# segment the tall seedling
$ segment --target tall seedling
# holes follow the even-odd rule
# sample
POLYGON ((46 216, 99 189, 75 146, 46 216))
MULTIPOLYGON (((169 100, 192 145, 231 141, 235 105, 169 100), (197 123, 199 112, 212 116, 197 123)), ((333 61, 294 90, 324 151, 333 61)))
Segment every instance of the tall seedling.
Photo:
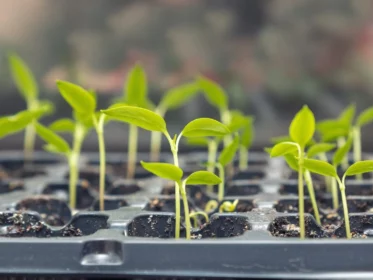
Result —
POLYGON ((304 164, 305 168, 312 172, 320 174, 325 176, 329 176, 334 178, 337 180, 341 194, 343 210, 344 214, 344 220, 346 233, 346 237, 351 240, 352 236, 350 226, 349 218, 347 201, 345 191, 346 186, 345 185, 345 180, 347 176, 355 176, 355 175, 373 171, 373 161, 371 160, 356 162, 348 168, 341 178, 338 176, 337 169, 332 165, 327 162, 322 161, 313 159, 305 159, 304 164))
POLYGON ((14 53, 13 53, 8 56, 10 69, 12 77, 18 90, 26 102, 28 112, 29 111, 34 111, 38 110, 40 112, 34 117, 32 122, 28 125, 25 132, 24 145, 24 155, 26 162, 31 160, 33 156, 35 139, 35 124, 37 120, 43 116, 51 113, 54 109, 53 105, 50 102, 38 100, 39 90, 37 84, 33 75, 31 71, 24 61, 20 57, 14 53), (40 110, 40 108, 44 108, 44 110, 40 110))
MULTIPOLYGON (((204 94, 204 95, 207 100, 211 105, 216 107, 219 111, 220 119, 222 123, 228 126, 231 122, 231 114, 228 107, 228 98, 225 92, 222 87, 215 82, 205 77, 197 77, 197 83, 204 94)), ((231 142, 232 138, 229 134, 224 139, 224 145, 227 146, 231 142)))
MULTIPOLYGON (((186 239, 190 239, 191 237, 190 231, 191 227, 190 219, 191 217, 189 210, 189 208, 186 190, 186 185, 198 185, 217 184, 221 182, 221 179, 214 174, 210 172, 206 171, 197 171, 188 176, 186 179, 182 180, 183 175, 183 171, 178 167, 174 165, 166 163, 147 163, 142 161, 141 163, 144 168, 150 172, 162 178, 171 180, 175 181, 175 185, 177 186, 178 190, 176 188, 175 192, 180 191, 184 207, 184 213, 186 228, 186 239)), ((175 203, 175 212, 176 216, 180 214, 180 207, 179 203, 175 203)), ((180 227, 176 221, 176 231, 180 231, 180 227)), ((178 232, 178 234, 176 234, 176 238, 180 237, 178 232)))
MULTIPOLYGON (((153 111, 160 115, 163 118, 168 110, 174 110, 179 108, 190 100, 197 94, 199 89, 197 83, 189 83, 173 88, 167 91, 162 98, 159 104, 153 111)), ((161 146, 161 141, 162 133, 155 131, 151 131, 150 161, 159 161, 160 150, 161 146)))
MULTIPOLYGON (((137 63, 130 71, 128 75, 125 83, 124 92, 124 101, 126 105, 142 107, 147 107, 147 80, 146 75, 142 67, 137 63)), ((129 124, 128 145, 128 157, 126 177, 130 179, 134 177, 136 168, 137 158, 138 131, 137 126, 131 123, 129 124)))
POLYGON ((277 144, 272 148, 270 153, 271 157, 283 156, 287 154, 292 154, 297 153, 298 175, 298 192, 299 202, 298 200, 299 214, 300 237, 305 239, 305 229, 304 206, 304 195, 303 182, 304 160, 305 154, 304 152, 306 144, 311 140, 314 134, 315 128, 315 119, 313 114, 311 110, 305 105, 295 116, 290 125, 289 130, 289 135, 293 142, 284 142, 277 144))
MULTIPOLYGON (((182 136, 189 138, 190 137, 223 136, 230 133, 229 129, 226 126, 215 120, 207 118, 202 118, 192 121, 186 125, 179 135, 175 135, 172 139, 167 129, 165 120, 159 115, 149 110, 143 108, 128 106, 117 106, 119 107, 110 108, 106 110, 102 110, 103 113, 107 115, 113 120, 125 122, 142 128, 151 131, 157 131, 163 133, 168 141, 172 152, 175 166, 179 168, 178 151, 179 142, 182 136)), ((178 184, 175 182, 175 200, 176 210, 181 208, 177 206, 180 202, 180 193, 178 184)), ((180 213, 176 213, 176 227, 180 227, 180 213)), ((176 238, 179 238, 179 228, 176 229, 176 238)))

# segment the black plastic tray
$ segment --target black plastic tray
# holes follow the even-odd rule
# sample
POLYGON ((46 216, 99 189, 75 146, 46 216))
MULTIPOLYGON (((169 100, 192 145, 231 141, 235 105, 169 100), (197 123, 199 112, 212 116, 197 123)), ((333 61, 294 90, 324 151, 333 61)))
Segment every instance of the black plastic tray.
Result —
MULTIPOLYGON (((30 211, 15 211, 17 203, 23 199, 42 193, 48 184, 66 184, 67 165, 62 161, 51 164, 56 158, 41 152, 36 157, 48 173, 25 179, 25 189, 0 194, 0 236, 0 274, 9 275, 48 275, 90 277, 215 277, 269 278, 340 279, 373 278, 373 241, 368 237, 373 236, 373 216, 368 212, 350 214, 352 229, 365 237, 351 240, 344 239, 344 230, 343 225, 333 231, 326 232, 314 222, 312 215, 307 215, 306 219, 310 232, 317 231, 320 238, 301 240, 297 238, 284 238, 272 236, 271 229, 281 223, 285 217, 287 222, 297 225, 297 214, 275 212, 276 204, 279 200, 297 204, 297 195, 279 195, 284 185, 294 185, 295 181, 286 178, 287 167, 281 159, 269 159, 265 154, 257 153, 250 154, 250 160, 257 164, 251 169, 265 172, 262 179, 236 180, 230 184, 238 186, 248 185, 255 186, 253 195, 227 196, 226 200, 239 199, 251 203, 253 209, 245 213, 214 213, 208 226, 193 231, 194 240, 173 239, 174 216, 172 212, 145 211, 150 198, 162 198, 160 194, 165 182, 153 177, 139 179, 142 190, 130 195, 111 196, 112 199, 124 199, 129 206, 104 212, 88 211, 90 207, 75 214, 64 226, 56 227, 44 223, 42 214, 30 211), (154 227, 146 228, 143 223, 154 223, 154 227), (155 237, 138 237, 146 235, 155 237)), ((0 156, 0 164, 16 166, 22 164, 22 154, 18 152, 2 152, 0 156)), ((203 159, 205 155, 200 153, 179 156, 181 164, 185 166, 203 159)), ((64 193, 53 193, 61 202, 57 208, 60 213, 67 213, 64 193)), ((97 154, 85 154, 80 165, 85 166, 88 162, 96 163, 97 154)), ((120 162, 124 155, 120 154, 108 154, 108 162, 120 162)), ((350 201, 358 199, 367 200, 369 205, 371 197, 349 197, 350 201)), ((373 180, 369 179, 362 182, 368 186, 373 186, 373 180)), ((96 194, 89 191, 93 203, 96 194)), ((361 185, 362 181, 349 184, 361 185)))

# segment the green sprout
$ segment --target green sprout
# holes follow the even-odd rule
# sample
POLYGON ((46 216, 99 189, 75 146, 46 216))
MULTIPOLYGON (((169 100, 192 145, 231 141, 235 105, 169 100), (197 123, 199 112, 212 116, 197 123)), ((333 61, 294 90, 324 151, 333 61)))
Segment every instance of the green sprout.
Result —
POLYGON ((237 111, 231 111, 231 122, 229 126, 228 126, 232 133, 237 132, 241 133, 240 134, 239 157, 239 170, 243 171, 248 168, 249 154, 249 150, 253 142, 254 134, 254 129, 253 125, 254 119, 252 116, 244 116, 241 112, 237 111))
POLYGON ((197 212, 190 213, 189 218, 193 220, 195 229, 197 226, 198 228, 198 221, 197 216, 202 216, 205 220, 206 223, 210 222, 209 221, 209 217, 207 213, 202 211, 195 211, 197 212))
MULTIPOLYGON (((176 217, 180 215, 180 200, 177 196, 176 193, 180 192, 182 199, 184 207, 184 211, 186 228, 186 240, 191 238, 190 228, 191 229, 190 217, 188 201, 186 191, 186 186, 189 185, 216 184, 222 180, 214 174, 207 171, 197 171, 188 176, 186 179, 182 180, 183 172, 180 168, 175 165, 166 163, 148 163, 141 161, 143 168, 154 174, 159 177, 175 181, 175 186, 177 186, 175 190, 175 208, 175 213, 176 217)), ((180 223, 176 218, 175 238, 179 238, 180 234, 180 223)))
POLYGON ((69 164, 69 194, 70 206, 73 210, 76 205, 76 187, 79 176, 79 169, 78 167, 82 144, 88 132, 94 125, 94 120, 96 117, 95 108, 96 110, 96 98, 92 91, 90 92, 77 85, 64 81, 57 81, 57 86, 62 96, 68 104, 72 107, 74 115, 74 120, 66 119, 62 119, 55 122, 48 128, 45 127, 39 124, 36 125, 36 131, 41 138, 48 144, 45 147, 46 150, 64 155, 67 159, 69 164), (57 135, 54 131, 63 132, 69 132, 73 134, 73 142, 71 149, 68 144, 64 139, 57 135))
POLYGON ((270 153, 271 157, 284 156, 288 154, 292 154, 296 153, 298 176, 298 198, 299 216, 300 232, 300 236, 303 240, 305 237, 305 229, 304 206, 304 198, 303 181, 304 165, 305 153, 304 152, 306 144, 311 140, 314 134, 315 128, 315 119, 313 114, 311 110, 305 105, 295 116, 290 125, 289 130, 289 135, 293 142, 282 142, 276 145, 271 149, 270 153))
MULTIPOLYGON (((183 85, 173 88, 167 91, 163 96, 159 104, 153 111, 160 115, 160 116, 164 117, 167 111, 171 109, 177 109, 182 106, 190 100, 197 94, 199 89, 196 83, 188 83, 183 85)), ((162 133, 155 131, 151 131, 150 161, 159 161, 160 152, 161 146, 162 133)), ((147 107, 152 107, 151 105, 147 107)))
POLYGON ((20 57, 14 53, 11 53, 8 57, 11 74, 17 88, 26 102, 28 112, 29 111, 37 111, 39 112, 33 120, 27 127, 25 131, 24 142, 24 156, 26 162, 32 160, 34 151, 35 139, 35 124, 38 119, 53 112, 54 108, 53 104, 47 101, 43 101, 38 99, 39 92, 37 84, 33 75, 31 71, 24 61, 20 57))
POLYGON ((347 169, 341 179, 338 175, 337 170, 334 166, 327 162, 322 161, 313 159, 304 159, 304 167, 310 171, 324 176, 329 176, 336 179, 338 183, 341 195, 342 201, 346 234, 347 238, 350 239, 352 238, 350 226, 347 201, 345 191, 346 186, 345 185, 345 180, 347 176, 352 176, 369 172, 373 172, 373 161, 371 160, 356 162, 347 169))
MULTIPOLYGON (((228 107, 228 98, 225 92, 222 87, 215 82, 205 77, 201 76, 197 78, 197 83, 200 88, 204 94, 206 99, 211 105, 216 107, 219 111, 220 119, 222 123, 228 126, 231 122, 232 117, 228 107)), ((228 146, 232 139, 231 135, 226 135, 224 138, 224 146, 228 146)))
POLYGON ((236 198, 233 202, 229 201, 226 201, 221 204, 219 208, 219 212, 221 213, 226 212, 234 212, 238 204, 239 200, 237 199, 236 198))
MULTIPOLYGON (((124 92, 124 103, 131 106, 146 107, 147 105, 147 78, 144 69, 137 63, 130 71, 128 75, 125 83, 124 92)), ((137 126, 130 123, 129 125, 128 142, 128 156, 126 176, 129 180, 130 179, 134 178, 135 174, 137 160, 138 130, 137 126)))
MULTIPOLYGON (((180 133, 172 138, 168 132, 165 120, 159 115, 147 109, 125 105, 123 106, 119 106, 100 111, 108 116, 113 120, 124 122, 132 125, 137 126, 149 131, 157 131, 163 133, 168 141, 170 146, 170 149, 173 155, 174 165, 179 168, 178 149, 180 140, 182 136, 189 138, 198 138, 211 136, 212 137, 220 137, 229 134, 230 132, 227 126, 215 120, 208 118, 199 118, 188 123, 180 133)), ((179 203, 179 187, 177 183, 175 183, 175 204, 179 203)), ((176 214, 176 223, 178 226, 180 215, 176 214)))

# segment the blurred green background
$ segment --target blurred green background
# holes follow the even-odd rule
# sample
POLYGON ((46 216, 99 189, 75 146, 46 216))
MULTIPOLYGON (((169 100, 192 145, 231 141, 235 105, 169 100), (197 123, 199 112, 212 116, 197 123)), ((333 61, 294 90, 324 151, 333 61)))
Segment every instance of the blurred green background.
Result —
MULTIPOLYGON (((355 102, 360 110, 373 105, 373 1, 369 0, 155 0, 67 0, 61 1, 39 0, 1 0, 0 19, 0 102, 1 114, 9 114, 22 109, 25 105, 15 88, 10 76, 5 54, 10 50, 16 50, 29 65, 37 77, 42 91, 41 95, 56 102, 57 106, 56 115, 44 119, 45 124, 59 116, 71 116, 71 110, 55 90, 55 79, 66 79, 97 90, 100 101, 100 107, 105 108, 114 97, 121 95, 124 80, 129 69, 136 61, 140 61, 146 70, 149 81, 149 96, 156 103, 167 89, 192 80, 200 73, 221 83, 229 95, 230 107, 242 110, 256 117, 256 149, 267 145, 270 137, 286 134, 289 121, 305 102, 309 105, 318 119, 336 116, 349 102, 355 102)), ((177 132, 186 123, 196 117, 218 117, 218 112, 200 96, 177 112, 171 110, 166 116, 171 132, 177 132)), ((109 150, 125 150, 127 139, 127 125, 111 124, 107 130, 107 145, 109 150)), ((1 140, 1 149, 22 148, 22 136, 17 135, 1 140)), ((371 126, 364 131, 364 148, 371 151, 371 126)), ((147 149, 150 135, 142 130, 140 137, 140 149, 147 149)), ((85 149, 96 150, 96 138, 93 132, 86 142, 85 149)))

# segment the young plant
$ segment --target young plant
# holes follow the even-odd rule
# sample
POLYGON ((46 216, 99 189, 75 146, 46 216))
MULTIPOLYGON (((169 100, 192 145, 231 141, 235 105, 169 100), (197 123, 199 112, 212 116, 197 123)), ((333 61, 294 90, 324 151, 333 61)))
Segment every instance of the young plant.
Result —
POLYGON ((51 125, 51 130, 40 125, 37 125, 37 132, 42 139, 49 144, 45 147, 49 151, 59 153, 64 155, 68 160, 70 173, 69 178, 70 208, 74 209, 76 205, 76 187, 79 176, 79 169, 78 167, 82 144, 88 132, 94 125, 94 121, 97 117, 95 112, 96 106, 96 98, 93 92, 87 91, 81 87, 65 81, 57 81, 57 86, 62 96, 65 100, 73 109, 74 120, 64 119, 57 121, 51 125), (53 132, 53 130, 61 132, 71 132, 73 135, 73 143, 71 149, 65 140, 53 132))
POLYGON ((305 152, 304 152, 306 144, 311 140, 314 134, 315 128, 315 119, 313 114, 311 110, 305 105, 295 116, 290 125, 289 130, 289 135, 293 142, 282 142, 276 145, 271 149, 270 153, 271 157, 284 156, 288 154, 292 154, 297 153, 297 157, 298 183, 298 198, 299 216, 300 232, 300 236, 303 240, 305 237, 305 229, 304 206, 304 193, 303 186, 304 166, 305 152))
MULTIPOLYGON (((183 85, 173 88, 167 91, 162 98, 159 104, 153 111, 160 115, 160 116, 164 117, 168 110, 174 110, 179 108, 185 104, 190 100, 197 94, 199 89, 197 83, 188 83, 183 85)), ((155 131, 151 131, 150 161, 159 161, 160 151, 161 145, 162 133, 155 131)))
MULTIPOLYGON (((137 63, 130 71, 128 75, 125 83, 124 92, 124 103, 131 106, 146 107, 147 105, 147 78, 145 72, 142 67, 137 63)), ((128 156, 126 177, 130 179, 134 178, 136 168, 137 158, 138 132, 138 127, 130 122, 129 126, 128 141, 128 156)))
MULTIPOLYGON (((231 122, 231 113, 228 107, 228 98, 225 92, 222 87, 215 82, 205 77, 201 76, 197 78, 197 83, 200 88, 204 94, 206 99, 211 105, 216 107, 219 111, 220 119, 222 123, 228 126, 231 122)), ((226 135, 224 138, 224 146, 228 146, 232 139, 231 135, 226 135)))
POLYGON ((10 69, 12 77, 17 88, 26 102, 28 111, 38 111, 39 113, 27 127, 25 132, 24 145, 24 155, 26 162, 32 160, 34 150, 35 136, 35 124, 38 119, 53 112, 54 108, 52 104, 46 101, 42 101, 38 99, 39 92, 37 84, 33 75, 31 71, 24 61, 20 57, 14 53, 13 53, 8 56, 10 69))
MULTIPOLYGON (((227 126, 215 120, 207 118, 199 118, 188 123, 180 133, 172 138, 168 132, 165 120, 159 115, 149 110, 143 108, 123 105, 100 111, 108 116, 113 120, 116 120, 134 125, 150 131, 157 131, 163 133, 168 141, 173 155, 174 165, 179 168, 178 149, 180 140, 182 136, 189 138, 198 138, 211 136, 212 137, 220 137, 229 134, 230 132, 227 126)), ((177 204, 179 199, 179 187, 177 183, 175 183, 175 200, 177 204)), ((176 225, 180 220, 180 215, 176 214, 176 225)))
MULTIPOLYGON (((177 186, 175 190, 175 205, 175 213, 176 217, 180 215, 180 200, 181 199, 177 198, 176 192, 180 192, 182 199, 184 207, 184 218, 186 226, 186 240, 191 238, 190 232, 191 228, 189 208, 186 190, 186 185, 196 185, 217 184, 221 182, 221 179, 214 174, 210 172, 206 171, 197 171, 188 176, 186 179, 182 180, 183 175, 183 171, 178 167, 172 164, 164 163, 148 163, 141 161, 143 168, 156 175, 162 178, 171 180, 175 181, 175 185, 177 186)), ((176 218, 175 238, 180 238, 180 223, 176 218)))
POLYGON ((239 156, 239 169, 240 171, 247 170, 248 166, 249 156, 249 150, 253 142, 254 136, 254 128, 253 126, 254 118, 250 116, 239 116, 237 121, 236 119, 235 121, 235 117, 232 117, 232 124, 237 123, 236 126, 238 129, 233 128, 229 126, 232 132, 239 131, 240 129, 240 135, 239 156))
POLYGON ((347 176, 354 176, 358 174, 361 174, 373 171, 373 161, 371 160, 356 162, 347 169, 341 178, 338 176, 337 169, 332 165, 327 162, 322 161, 313 159, 304 159, 304 167, 310 171, 324 176, 329 176, 336 179, 338 183, 341 195, 344 215, 344 220, 347 238, 350 239, 352 238, 350 226, 347 201, 345 191, 346 186, 345 185, 345 180, 347 176))

